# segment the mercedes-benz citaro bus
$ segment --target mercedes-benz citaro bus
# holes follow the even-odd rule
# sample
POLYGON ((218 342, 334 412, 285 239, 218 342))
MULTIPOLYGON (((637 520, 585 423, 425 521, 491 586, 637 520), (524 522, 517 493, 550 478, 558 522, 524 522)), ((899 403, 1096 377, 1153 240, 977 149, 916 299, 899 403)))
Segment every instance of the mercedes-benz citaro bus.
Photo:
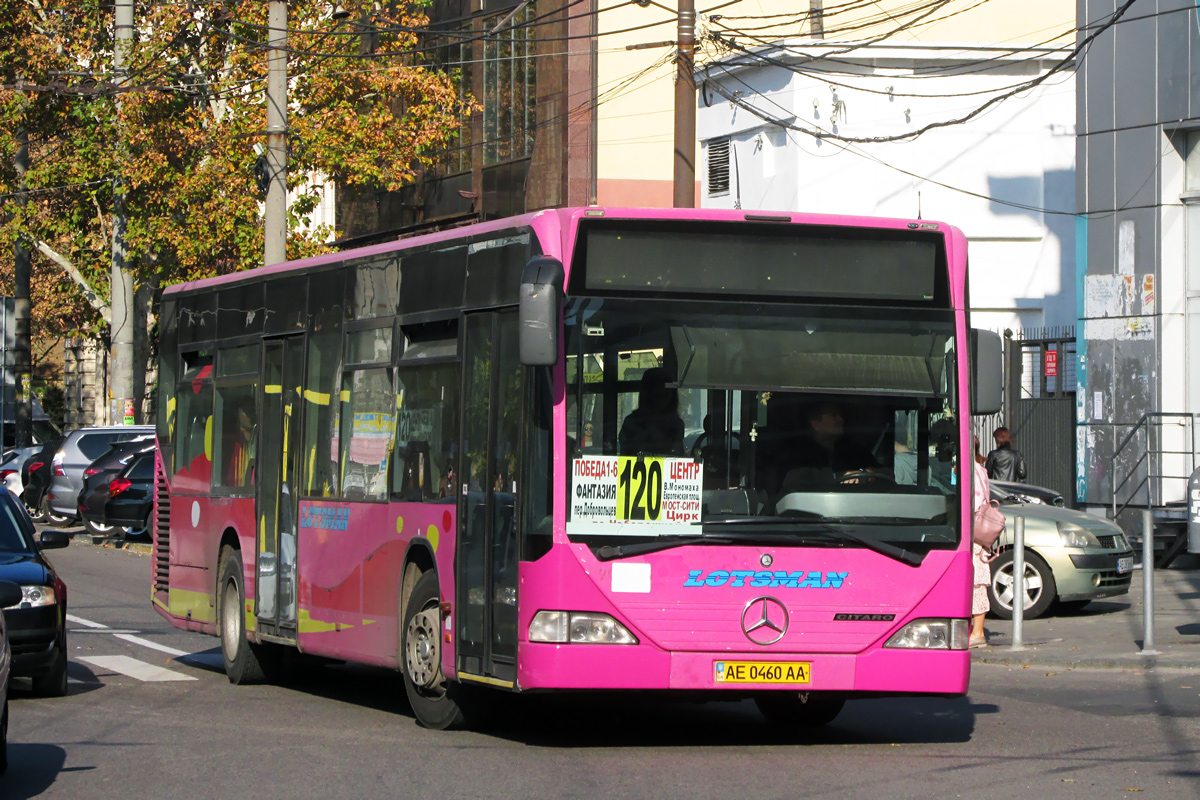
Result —
POLYGON ((492 692, 646 690, 755 701, 769 720, 823 725, 855 696, 961 695, 968 690, 971 577, 969 411, 991 412, 999 405, 1000 339, 968 328, 965 238, 959 230, 938 222, 739 211, 592 207, 545 211, 169 287, 163 294, 153 604, 174 626, 218 635, 231 682, 272 680, 287 650, 396 668, 420 723, 435 729, 467 723, 492 692))

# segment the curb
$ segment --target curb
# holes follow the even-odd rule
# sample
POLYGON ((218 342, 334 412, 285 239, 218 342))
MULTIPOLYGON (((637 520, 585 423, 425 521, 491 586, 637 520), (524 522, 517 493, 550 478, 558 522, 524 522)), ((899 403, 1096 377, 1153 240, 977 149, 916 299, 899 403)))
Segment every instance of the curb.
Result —
POLYGON ((1019 667, 1038 666, 1073 669, 1084 668, 1135 670, 1176 669, 1200 670, 1200 658, 1192 656, 1179 656, 1161 652, 1153 656, 1141 656, 1135 650, 1121 656, 1073 656, 1039 651, 1035 646, 1019 652, 1008 651, 1007 645, 994 645, 986 651, 977 650, 972 653, 972 663, 1019 667))

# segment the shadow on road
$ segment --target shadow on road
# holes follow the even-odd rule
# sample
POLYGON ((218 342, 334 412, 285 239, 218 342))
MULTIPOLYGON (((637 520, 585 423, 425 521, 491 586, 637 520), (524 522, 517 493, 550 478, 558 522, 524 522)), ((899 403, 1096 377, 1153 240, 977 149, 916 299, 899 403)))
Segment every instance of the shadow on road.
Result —
MULTIPOLYGON (((0 778, 0 795, 7 800, 25 800, 39 796, 52 786, 60 773, 64 772, 66 753, 60 746, 45 744, 26 744, 9 742, 8 747, 9 768, 0 778)), ((69 771, 84 771, 94 769, 94 767, 74 767, 69 771)))

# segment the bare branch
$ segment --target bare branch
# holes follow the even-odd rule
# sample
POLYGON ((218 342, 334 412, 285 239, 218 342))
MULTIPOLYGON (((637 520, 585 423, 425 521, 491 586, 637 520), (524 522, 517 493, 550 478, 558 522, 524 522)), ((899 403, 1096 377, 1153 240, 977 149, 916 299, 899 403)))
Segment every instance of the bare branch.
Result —
POLYGON ((101 300, 81 273, 68 259, 57 252, 44 241, 38 240, 36 244, 38 250, 61 267, 67 274, 82 290, 85 298, 88 302, 107 323, 111 324, 111 310, 108 304, 101 300))

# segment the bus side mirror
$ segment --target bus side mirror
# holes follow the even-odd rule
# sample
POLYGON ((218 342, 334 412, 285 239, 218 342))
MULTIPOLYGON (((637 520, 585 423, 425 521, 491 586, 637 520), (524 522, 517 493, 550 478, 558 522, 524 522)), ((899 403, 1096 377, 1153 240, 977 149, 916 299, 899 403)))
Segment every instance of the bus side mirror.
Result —
POLYGON ((562 291, 564 280, 564 269, 561 262, 551 257, 539 256, 532 259, 525 267, 522 274, 519 296, 519 348, 521 364, 528 366, 552 366, 557 363, 559 350, 559 331, 561 324, 562 291))
POLYGON ((970 353, 971 413, 975 415, 985 415, 997 413, 1001 410, 1003 366, 1001 336, 995 332, 977 329, 970 329, 970 353))

